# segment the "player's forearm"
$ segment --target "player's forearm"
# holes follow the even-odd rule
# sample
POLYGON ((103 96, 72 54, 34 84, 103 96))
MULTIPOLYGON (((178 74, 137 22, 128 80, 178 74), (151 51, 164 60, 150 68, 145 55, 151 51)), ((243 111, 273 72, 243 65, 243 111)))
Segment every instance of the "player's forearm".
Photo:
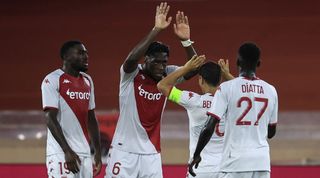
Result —
MULTIPOLYGON (((190 46, 186 47, 184 47, 185 50, 187 55, 187 59, 189 60, 195 55, 197 55, 196 51, 193 46, 192 43, 190 46)), ((198 70, 194 70, 192 71, 191 71, 187 73, 184 76, 183 74, 184 79, 188 80, 192 78, 193 77, 198 74, 198 70)))
POLYGON ((157 28, 153 28, 145 38, 141 41, 132 49, 124 63, 124 70, 126 73, 130 73, 134 71, 136 68, 140 59, 142 58, 146 51, 148 47, 155 39, 158 34, 161 30, 162 29, 157 28))
POLYGON ((90 110, 88 114, 88 130, 90 138, 91 139, 94 146, 95 151, 95 155, 97 155, 101 157, 101 150, 100 135, 99 126, 95 116, 95 114, 93 110, 90 110))
POLYGON ((223 75, 224 79, 227 81, 234 79, 234 77, 231 73, 227 73, 223 75))
POLYGON ((176 84, 177 80, 188 72, 190 71, 190 70, 183 66, 177 70, 171 73, 160 81, 158 82, 157 86, 159 91, 163 93, 166 97, 167 96, 170 94, 170 89, 176 84))
POLYGON ((194 157, 198 157, 203 149, 209 141, 212 136, 214 132, 215 127, 218 121, 215 118, 211 117, 210 118, 203 130, 201 131, 197 145, 196 149, 194 153, 194 157))
POLYGON ((70 151, 71 149, 71 148, 68 144, 65 137, 64 138, 63 132, 60 125, 57 120, 56 117, 57 116, 56 113, 48 112, 47 111, 45 115, 47 119, 47 126, 49 129, 51 133, 60 146, 64 152, 70 151))
POLYGON ((197 55, 196 51, 193 46, 194 45, 191 45, 187 47, 184 47, 185 50, 187 55, 187 60, 189 60, 195 55, 197 55))

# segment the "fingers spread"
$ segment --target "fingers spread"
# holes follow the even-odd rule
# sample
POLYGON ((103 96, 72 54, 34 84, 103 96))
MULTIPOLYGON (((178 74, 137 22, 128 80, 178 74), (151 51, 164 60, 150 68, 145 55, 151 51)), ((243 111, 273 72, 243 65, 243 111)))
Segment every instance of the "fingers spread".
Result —
POLYGON ((188 17, 186 15, 185 17, 185 22, 188 26, 189 24, 188 17))

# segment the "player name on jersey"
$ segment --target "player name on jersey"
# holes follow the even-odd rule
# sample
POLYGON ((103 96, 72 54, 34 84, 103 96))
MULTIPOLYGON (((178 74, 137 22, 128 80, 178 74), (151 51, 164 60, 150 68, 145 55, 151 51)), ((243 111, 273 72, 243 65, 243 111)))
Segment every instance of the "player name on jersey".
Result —
POLYGON ((245 83, 247 84, 241 85, 242 93, 248 93, 252 92, 260 94, 264 94, 264 90, 262 86, 255 84, 251 84, 245 83))

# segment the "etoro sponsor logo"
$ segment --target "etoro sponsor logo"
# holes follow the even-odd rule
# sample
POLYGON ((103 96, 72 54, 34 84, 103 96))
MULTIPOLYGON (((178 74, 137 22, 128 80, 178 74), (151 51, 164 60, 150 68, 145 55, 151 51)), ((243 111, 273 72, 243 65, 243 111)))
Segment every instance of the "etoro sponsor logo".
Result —
POLYGON ((145 99, 152 100, 160 100, 160 99, 162 95, 162 93, 152 93, 147 91, 142 88, 142 86, 141 84, 138 88, 139 92, 139 95, 145 98, 145 99))
POLYGON ((70 98, 71 99, 78 99, 85 100, 89 100, 90 96, 90 93, 88 92, 77 92, 69 91, 69 88, 66 93, 70 98))

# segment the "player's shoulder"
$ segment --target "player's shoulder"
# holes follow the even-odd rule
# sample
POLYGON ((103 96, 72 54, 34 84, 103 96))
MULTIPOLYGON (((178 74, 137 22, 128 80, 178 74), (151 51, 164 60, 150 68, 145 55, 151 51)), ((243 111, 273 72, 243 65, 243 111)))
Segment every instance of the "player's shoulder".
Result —
POLYGON ((51 72, 45 76, 44 81, 48 83, 49 82, 57 82, 62 74, 64 73, 61 69, 57 69, 51 72))
POLYGON ((229 87, 235 83, 236 83, 241 79, 238 77, 236 78, 235 78, 231 80, 225 81, 220 84, 219 88, 222 88, 229 87))
POLYGON ((200 96, 202 100, 212 100, 214 98, 214 94, 210 93, 206 93, 202 95, 200 95, 200 96))
POLYGON ((90 79, 88 80, 92 80, 91 76, 88 74, 84 72, 80 72, 80 74, 84 77, 90 79))
POLYGON ((167 65, 165 71, 166 69, 166 73, 170 73, 178 69, 180 67, 176 65, 167 65))
POLYGON ((183 90, 184 95, 186 95, 190 98, 189 99, 193 98, 194 99, 198 99, 202 97, 203 96, 195 92, 186 90, 183 90))
POLYGON ((46 75, 46 77, 52 77, 50 78, 55 77, 59 77, 64 73, 61 69, 57 69, 53 71, 46 75))
POLYGON ((276 90, 275 86, 274 86, 268 82, 264 80, 260 79, 261 84, 266 87, 270 88, 270 90, 276 93, 277 93, 276 90))
POLYGON ((129 73, 125 72, 124 69, 124 65, 123 63, 120 67, 120 72, 121 76, 127 75, 126 76, 136 75, 140 72, 138 71, 142 71, 142 64, 138 64, 136 69, 133 71, 129 73))

